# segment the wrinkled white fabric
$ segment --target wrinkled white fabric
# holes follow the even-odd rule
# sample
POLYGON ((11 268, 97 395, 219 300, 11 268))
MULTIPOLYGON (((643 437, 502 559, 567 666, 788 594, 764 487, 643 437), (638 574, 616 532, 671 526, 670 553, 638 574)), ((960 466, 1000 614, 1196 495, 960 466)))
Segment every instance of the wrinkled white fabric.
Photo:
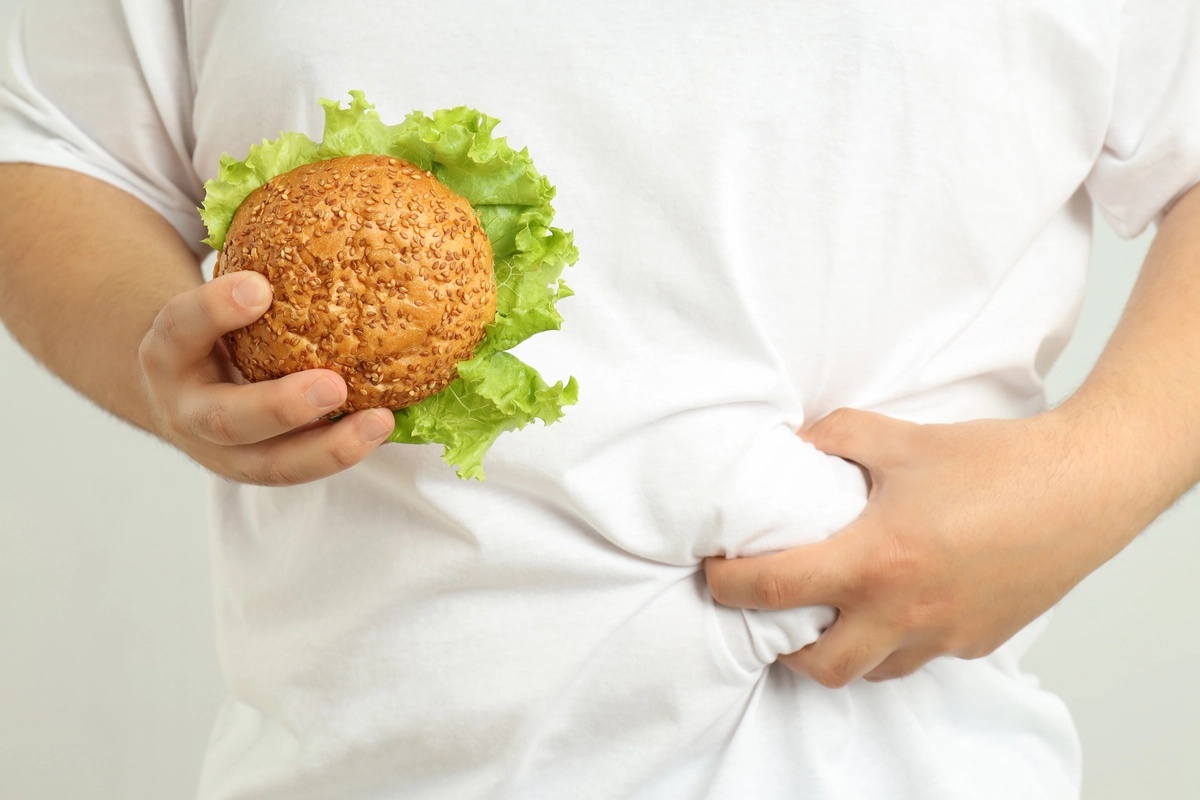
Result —
POLYGON ((350 471, 315 484, 277 490, 212 481, 212 557, 219 654, 231 694, 212 733, 201 800, 433 798, 1070 798, 1079 792, 1078 744, 1066 710, 1017 666, 1039 624, 985 660, 939 659, 908 679, 831 691, 768 664, 812 641, 834 616, 830 608, 759 614, 715 606, 697 569, 704 555, 760 553, 819 540, 855 519, 867 495, 859 469, 800 442, 793 429, 844 405, 922 422, 1024 416, 1045 408, 1042 379, 1067 340, 1083 297, 1093 201, 1123 234, 1138 233, 1200 176, 1200 19, 1189 2, 820 2, 400 3, 42 0, 23 16, 0 101, 0 157, 76 169, 120 186, 160 211, 194 244, 204 235, 194 210, 222 152, 243 156, 250 143, 293 129, 320 136, 319 100, 362 88, 386 119, 465 103, 490 113, 559 188, 557 224, 575 231, 582 258, 565 276, 578 295, 562 302, 565 329, 525 342, 517 351, 551 380, 576 375, 582 398, 560 424, 504 436, 486 458, 487 482, 461 483, 432 448, 388 445, 350 471))

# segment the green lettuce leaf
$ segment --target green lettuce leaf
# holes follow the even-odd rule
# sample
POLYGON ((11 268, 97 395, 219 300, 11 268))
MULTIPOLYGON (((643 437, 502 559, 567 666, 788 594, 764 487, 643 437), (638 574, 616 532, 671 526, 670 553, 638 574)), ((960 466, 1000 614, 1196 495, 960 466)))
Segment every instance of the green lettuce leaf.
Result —
POLYGON ((219 251, 223 247, 226 234, 235 212, 248 195, 275 176, 320 159, 316 155, 319 146, 302 133, 282 133, 279 139, 251 146, 245 160, 239 161, 224 153, 219 161, 218 177, 205 183, 206 196, 199 211, 209 234, 203 241, 219 251))
POLYGON ((372 154, 401 158, 427 170, 473 205, 493 248, 498 289, 496 318, 470 360, 458 364, 458 376, 447 388, 413 406, 395 412, 396 427, 390 442, 443 444, 443 459, 457 467, 459 477, 483 479, 482 457, 501 433, 522 428, 537 418, 548 425, 561 418, 564 407, 576 403, 579 389, 574 378, 549 386, 535 370, 506 351, 534 334, 560 328, 563 320, 554 303, 572 294, 559 275, 579 258, 571 233, 552 227, 554 188, 535 168, 526 150, 516 151, 501 137, 491 136, 499 120, 465 107, 436 111, 430 116, 415 111, 398 125, 385 125, 360 91, 352 91, 348 108, 324 99, 325 130, 319 143, 298 132, 283 133, 278 139, 251 146, 246 159, 239 161, 226 154, 221 158, 217 177, 205 184, 206 196, 200 212, 209 234, 204 241, 219 251, 235 212, 248 195, 274 177, 308 163, 349 155, 372 154))
POLYGON ((443 457, 449 463, 459 465, 459 476, 465 478, 483 478, 482 456, 501 433, 522 427, 537 418, 550 425, 561 417, 563 407, 577 402, 578 388, 575 378, 549 386, 533 368, 505 351, 459 363, 459 377, 445 389, 420 403, 397 412, 397 425, 391 441, 415 443, 438 442, 445 446, 443 457))

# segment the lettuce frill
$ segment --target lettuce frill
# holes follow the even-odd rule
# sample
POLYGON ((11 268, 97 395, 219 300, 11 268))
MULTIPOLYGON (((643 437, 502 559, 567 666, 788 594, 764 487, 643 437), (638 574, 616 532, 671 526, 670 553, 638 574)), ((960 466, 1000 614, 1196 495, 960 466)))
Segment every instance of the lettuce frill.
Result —
POLYGON ((321 143, 298 132, 283 133, 278 139, 251 146, 245 159, 239 161, 226 154, 221 158, 217 177, 205 183, 206 195, 200 213, 210 235, 203 241, 220 251, 235 212, 248 195, 274 177, 309 163, 343 156, 374 154, 400 158, 426 170, 472 204, 493 247, 497 287, 497 315, 470 360, 458 364, 458 377, 443 390, 410 407, 395 411, 396 426, 391 442, 443 444, 443 457, 462 478, 483 479, 482 457, 501 433, 521 428, 538 418, 548 425, 562 417, 563 407, 576 403, 578 390, 575 378, 549 386, 534 369, 506 351, 538 332, 560 329, 562 319, 554 303, 572 293, 558 276, 578 258, 571 233, 552 227, 554 188, 535 168, 526 150, 514 151, 504 139, 491 136, 498 119, 464 107, 434 112, 431 117, 415 111, 398 125, 385 125, 360 91, 352 91, 349 108, 324 99, 325 129, 321 143))

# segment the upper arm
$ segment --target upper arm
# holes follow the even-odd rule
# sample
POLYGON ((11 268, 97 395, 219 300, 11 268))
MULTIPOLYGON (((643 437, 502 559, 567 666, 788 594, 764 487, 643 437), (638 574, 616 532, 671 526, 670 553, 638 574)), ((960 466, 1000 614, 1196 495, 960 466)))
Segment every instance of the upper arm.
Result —
POLYGON ((169 222, 197 255, 205 251, 199 240, 205 235, 196 210, 202 198, 202 184, 192 165, 191 79, 182 6, 169 0, 41 0, 27 4, 10 36, 10 50, 0 90, 0 161, 33 163, 70 170, 96 178, 129 193, 169 222))

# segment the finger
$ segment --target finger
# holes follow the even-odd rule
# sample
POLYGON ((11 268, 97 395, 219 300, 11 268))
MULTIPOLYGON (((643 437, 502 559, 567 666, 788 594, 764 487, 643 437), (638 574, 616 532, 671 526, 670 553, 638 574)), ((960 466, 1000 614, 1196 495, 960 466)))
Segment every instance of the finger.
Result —
POLYGON ((828 688, 840 688, 865 675, 887 659, 895 648, 895 641, 889 634, 855 618, 842 614, 829 629, 824 632, 818 640, 797 652, 780 657, 779 661, 792 670, 808 677, 828 688))
POLYGON ((799 436, 823 452, 849 460, 869 468, 889 461, 893 453, 902 452, 908 437, 917 424, 872 412, 848 408, 839 408, 799 431, 799 436))
POLYGON ((238 449, 239 466, 231 471, 243 482, 274 486, 295 485, 324 478, 354 466, 384 442, 395 426, 392 412, 382 409, 372 409, 351 414, 330 425, 319 426, 264 442, 238 449))
POLYGON ((260 317, 270 305, 272 298, 270 284, 264 276, 252 271, 242 271, 222 276, 173 298, 160 310, 143 344, 143 358, 155 367, 180 370, 207 356, 223 334, 244 327, 260 317))
POLYGON ((709 590, 718 603, 728 606, 757 609, 780 609, 804 606, 829 605, 839 606, 851 596, 857 556, 847 545, 847 538, 839 534, 830 539, 766 556, 728 559, 721 557, 706 558, 704 563, 709 590))
POLYGON ((879 682, 906 677, 916 672, 940 654, 935 651, 919 650, 899 650, 891 655, 864 676, 865 681, 879 682))
POLYGON ((193 435, 210 442, 223 445, 240 445, 264 441, 308 424, 339 407, 345 402, 347 389, 344 379, 332 370, 312 369, 272 380, 249 384, 220 383, 203 385, 195 391, 186 394, 186 406, 179 411, 186 430, 193 435))

